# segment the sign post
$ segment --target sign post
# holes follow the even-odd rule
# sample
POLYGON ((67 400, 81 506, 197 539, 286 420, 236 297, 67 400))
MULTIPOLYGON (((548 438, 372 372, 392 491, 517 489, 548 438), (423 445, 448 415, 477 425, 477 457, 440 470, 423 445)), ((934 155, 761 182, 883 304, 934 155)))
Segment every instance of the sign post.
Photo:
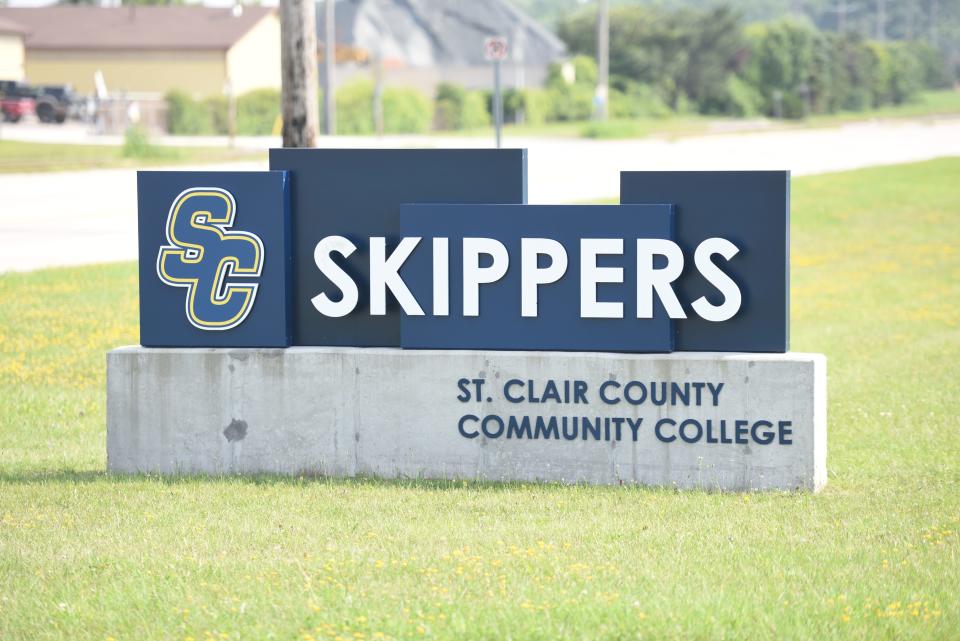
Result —
POLYGON ((508 53, 508 44, 505 37, 487 37, 484 42, 484 51, 485 59, 494 63, 494 83, 493 110, 495 129, 496 147, 501 148, 501 135, 503 120, 503 108, 501 82, 501 66, 508 53))

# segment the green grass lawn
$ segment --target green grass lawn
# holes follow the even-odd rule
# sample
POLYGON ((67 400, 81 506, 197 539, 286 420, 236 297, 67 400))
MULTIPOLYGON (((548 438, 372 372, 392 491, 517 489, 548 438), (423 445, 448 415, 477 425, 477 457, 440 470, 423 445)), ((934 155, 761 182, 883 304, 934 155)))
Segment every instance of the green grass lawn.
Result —
POLYGON ((510 639, 958 639, 960 624, 960 158, 797 179, 793 189, 793 348, 827 353, 829 361, 829 485, 821 494, 725 494, 617 487, 262 478, 123 478, 105 474, 104 351, 137 340, 136 271, 131 264, 1 275, 0 282, 0 638, 6 641, 57 639, 239 640, 510 639))
MULTIPOLYGON (((960 115, 960 91, 950 90, 922 92, 907 104, 887 106, 872 110, 819 115, 802 120, 739 119, 689 114, 658 118, 615 119, 605 122, 555 122, 532 125, 504 125, 504 137, 578 137, 602 139, 625 139, 658 136, 674 138, 732 131, 766 131, 772 129, 831 127, 858 121, 932 117, 960 115)), ((440 135, 491 136, 493 129, 489 128, 456 132, 435 132, 440 135)))
POLYGON ((125 157, 121 146, 113 145, 88 145, 22 142, 0 140, 0 173, 8 173, 83 170, 88 169, 157 166, 185 164, 203 164, 255 159, 260 161, 266 157, 262 152, 251 152, 225 148, 205 147, 153 147, 154 156, 146 157, 125 157))

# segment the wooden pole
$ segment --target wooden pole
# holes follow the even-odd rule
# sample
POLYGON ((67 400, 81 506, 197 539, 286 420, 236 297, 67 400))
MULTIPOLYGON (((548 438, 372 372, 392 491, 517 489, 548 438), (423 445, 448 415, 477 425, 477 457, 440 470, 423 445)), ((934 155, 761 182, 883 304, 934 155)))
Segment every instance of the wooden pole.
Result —
POLYGON ((313 0, 280 0, 282 89, 283 147, 315 147, 318 130, 318 99, 315 8, 313 0))

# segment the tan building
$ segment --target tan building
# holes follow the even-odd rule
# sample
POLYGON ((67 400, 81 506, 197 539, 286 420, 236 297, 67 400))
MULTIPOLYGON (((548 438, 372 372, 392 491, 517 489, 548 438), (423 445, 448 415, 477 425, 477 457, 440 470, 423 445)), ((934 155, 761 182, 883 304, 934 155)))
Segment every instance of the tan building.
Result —
POLYGON ((24 39, 25 29, 20 25, 10 20, 0 17, 0 80, 22 81, 24 77, 24 39))
MULTIPOLYGON (((157 94, 178 88, 198 97, 223 94, 228 86, 238 95, 255 88, 280 88, 280 27, 276 9, 254 6, 225 9, 191 6, 135 6, 111 8, 59 5, 39 8, 0 8, 0 25, 9 22, 22 27, 25 52, 24 68, 26 80, 33 84, 71 84, 79 93, 95 93, 95 74, 102 73, 107 91, 157 94)), ((0 53, 0 69, 5 63, 4 54, 0 53)), ((0 27, 0 48, 4 37, 0 27)))

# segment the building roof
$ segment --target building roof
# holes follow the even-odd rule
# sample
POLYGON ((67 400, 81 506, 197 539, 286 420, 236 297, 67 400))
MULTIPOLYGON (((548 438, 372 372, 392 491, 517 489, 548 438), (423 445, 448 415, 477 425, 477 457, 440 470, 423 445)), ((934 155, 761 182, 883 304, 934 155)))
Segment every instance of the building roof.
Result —
POLYGON ((17 23, 7 19, 0 17, 0 34, 13 34, 22 35, 26 33, 26 29, 17 23))
MULTIPOLYGON (((335 0, 336 45, 366 50, 373 58, 378 52, 382 59, 414 67, 485 64, 482 41, 489 36, 505 36, 509 42, 510 60, 528 65, 550 64, 565 55, 565 46, 552 32, 505 0, 466 1, 462 0, 335 0)), ((318 41, 322 42, 325 36, 323 3, 317 6, 318 41)))
POLYGON ((190 6, 135 6, 108 8, 88 6, 55 5, 35 8, 0 8, 0 21, 11 21, 22 26, 26 34, 25 43, 26 49, 69 50, 164 50, 173 49, 196 50, 226 50, 233 46, 238 40, 275 9, 256 6, 244 6, 240 15, 234 15, 231 9, 190 6))

